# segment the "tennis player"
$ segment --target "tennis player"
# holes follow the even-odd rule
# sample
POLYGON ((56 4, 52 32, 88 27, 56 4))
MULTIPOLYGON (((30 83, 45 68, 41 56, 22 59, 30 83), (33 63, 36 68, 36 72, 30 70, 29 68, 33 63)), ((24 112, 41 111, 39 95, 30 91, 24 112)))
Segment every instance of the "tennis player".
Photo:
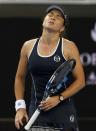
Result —
POLYGON ((54 5, 52 5, 47 8, 45 17, 42 25, 43 27, 42 34, 39 38, 33 39, 30 40, 25 42, 21 50, 21 53, 18 67, 15 80, 15 87, 14 85, 15 91, 16 100, 15 105, 16 113, 15 120, 15 124, 18 130, 24 124, 23 122, 24 118, 28 123, 28 120, 32 115, 36 109, 38 105, 39 105, 42 110, 42 111, 37 119, 30 129, 30 131, 79 131, 77 120, 77 115, 75 107, 73 101, 72 96, 73 96, 81 90, 85 85, 85 80, 83 68, 80 59, 80 57, 78 49, 75 43, 69 40, 62 37, 61 36, 62 32, 64 32, 65 27, 66 23, 66 19, 65 14, 63 10, 60 6, 54 5), (69 59, 75 59, 76 61, 76 65, 74 71, 73 69, 73 73, 68 76, 68 79, 66 83, 66 87, 62 93, 55 96, 49 97, 45 100, 41 102, 44 91, 47 82, 53 73, 64 61, 68 60, 69 59), (30 103, 29 111, 27 114, 26 108, 26 104, 24 99, 25 85, 25 79, 27 71, 30 72, 32 80, 31 100, 30 103))

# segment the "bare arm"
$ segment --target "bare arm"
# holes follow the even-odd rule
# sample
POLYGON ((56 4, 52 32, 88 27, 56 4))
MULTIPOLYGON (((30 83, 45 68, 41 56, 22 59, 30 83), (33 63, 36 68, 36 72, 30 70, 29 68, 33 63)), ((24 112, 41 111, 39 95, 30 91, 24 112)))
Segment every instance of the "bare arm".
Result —
POLYGON ((18 67, 15 79, 15 83, 14 87, 16 100, 20 99, 24 99, 24 95, 25 85, 25 78, 27 69, 27 65, 28 61, 26 49, 26 45, 24 45, 21 50, 20 58, 18 67))
MULTIPOLYGON (((16 101, 18 100, 22 101, 21 100, 25 101, 23 100, 24 98, 25 84, 25 79, 27 70, 27 66, 28 60, 27 55, 26 44, 24 44, 21 50, 20 58, 18 67, 16 75, 14 89, 15 93, 16 101)), ((26 106, 22 107, 21 109, 21 107, 17 109, 19 110, 16 111, 15 122, 15 126, 18 128, 16 129, 20 129, 20 126, 23 126, 23 122, 28 121, 28 116, 26 110, 26 106)), ((22 102, 24 103, 26 102, 22 102)), ((25 105, 27 104, 23 104, 25 105)))
POLYGON ((73 83, 63 92, 61 93, 64 97, 66 99, 72 96, 81 90, 85 85, 85 78, 83 69, 80 59, 80 55, 78 49, 74 43, 72 41, 68 46, 68 53, 67 51, 68 54, 67 55, 68 59, 72 59, 72 58, 76 60, 76 65, 74 70, 73 71, 73 75, 75 79, 73 83))

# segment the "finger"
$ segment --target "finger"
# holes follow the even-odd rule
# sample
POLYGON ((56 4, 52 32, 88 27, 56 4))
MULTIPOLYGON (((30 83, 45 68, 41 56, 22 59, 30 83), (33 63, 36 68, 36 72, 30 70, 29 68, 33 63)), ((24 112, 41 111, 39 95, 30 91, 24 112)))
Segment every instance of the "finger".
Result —
POLYGON ((42 110, 46 111, 50 110, 52 107, 51 106, 49 107, 50 106, 46 107, 42 110))
POLYGON ((19 120, 17 119, 15 119, 15 125, 17 129, 20 129, 19 120))
POLYGON ((40 104, 41 105, 47 102, 45 101, 41 101, 40 104))
POLYGON ((47 104, 41 107, 42 110, 47 110, 53 107, 52 106, 49 102, 49 104, 47 104))
POLYGON ((51 97, 49 96, 45 99, 47 100, 51 97))
POLYGON ((22 127, 23 125, 23 119, 20 119, 19 122, 22 127))
POLYGON ((28 122, 28 118, 29 119, 27 114, 25 115, 26 121, 27 122, 28 122))
POLYGON ((48 102, 44 102, 40 104, 39 107, 42 108, 48 105, 48 102))
POLYGON ((39 107, 42 107, 46 105, 46 102, 44 101, 40 103, 39 107))

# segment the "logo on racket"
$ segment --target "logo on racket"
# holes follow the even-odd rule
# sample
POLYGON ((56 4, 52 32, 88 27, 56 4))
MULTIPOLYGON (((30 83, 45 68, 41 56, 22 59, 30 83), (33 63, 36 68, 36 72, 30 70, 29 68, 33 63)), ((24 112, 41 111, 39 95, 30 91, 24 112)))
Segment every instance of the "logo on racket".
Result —
POLYGON ((55 55, 54 58, 55 63, 56 62, 60 62, 60 56, 59 55, 55 55))

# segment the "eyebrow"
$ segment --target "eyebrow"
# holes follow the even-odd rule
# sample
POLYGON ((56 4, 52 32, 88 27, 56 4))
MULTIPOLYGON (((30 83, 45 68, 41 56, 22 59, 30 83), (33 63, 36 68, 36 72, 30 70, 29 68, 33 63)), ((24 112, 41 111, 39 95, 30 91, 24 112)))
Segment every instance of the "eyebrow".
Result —
POLYGON ((49 12, 50 13, 56 11, 57 11, 58 14, 63 18, 63 17, 62 13, 58 10, 56 9, 54 9, 49 12))
MULTIPOLYGON (((63 19, 63 17, 62 13, 58 10, 56 10, 59 16, 60 15, 63 19)), ((52 10, 48 13, 54 13, 55 8, 54 10, 52 10)))

